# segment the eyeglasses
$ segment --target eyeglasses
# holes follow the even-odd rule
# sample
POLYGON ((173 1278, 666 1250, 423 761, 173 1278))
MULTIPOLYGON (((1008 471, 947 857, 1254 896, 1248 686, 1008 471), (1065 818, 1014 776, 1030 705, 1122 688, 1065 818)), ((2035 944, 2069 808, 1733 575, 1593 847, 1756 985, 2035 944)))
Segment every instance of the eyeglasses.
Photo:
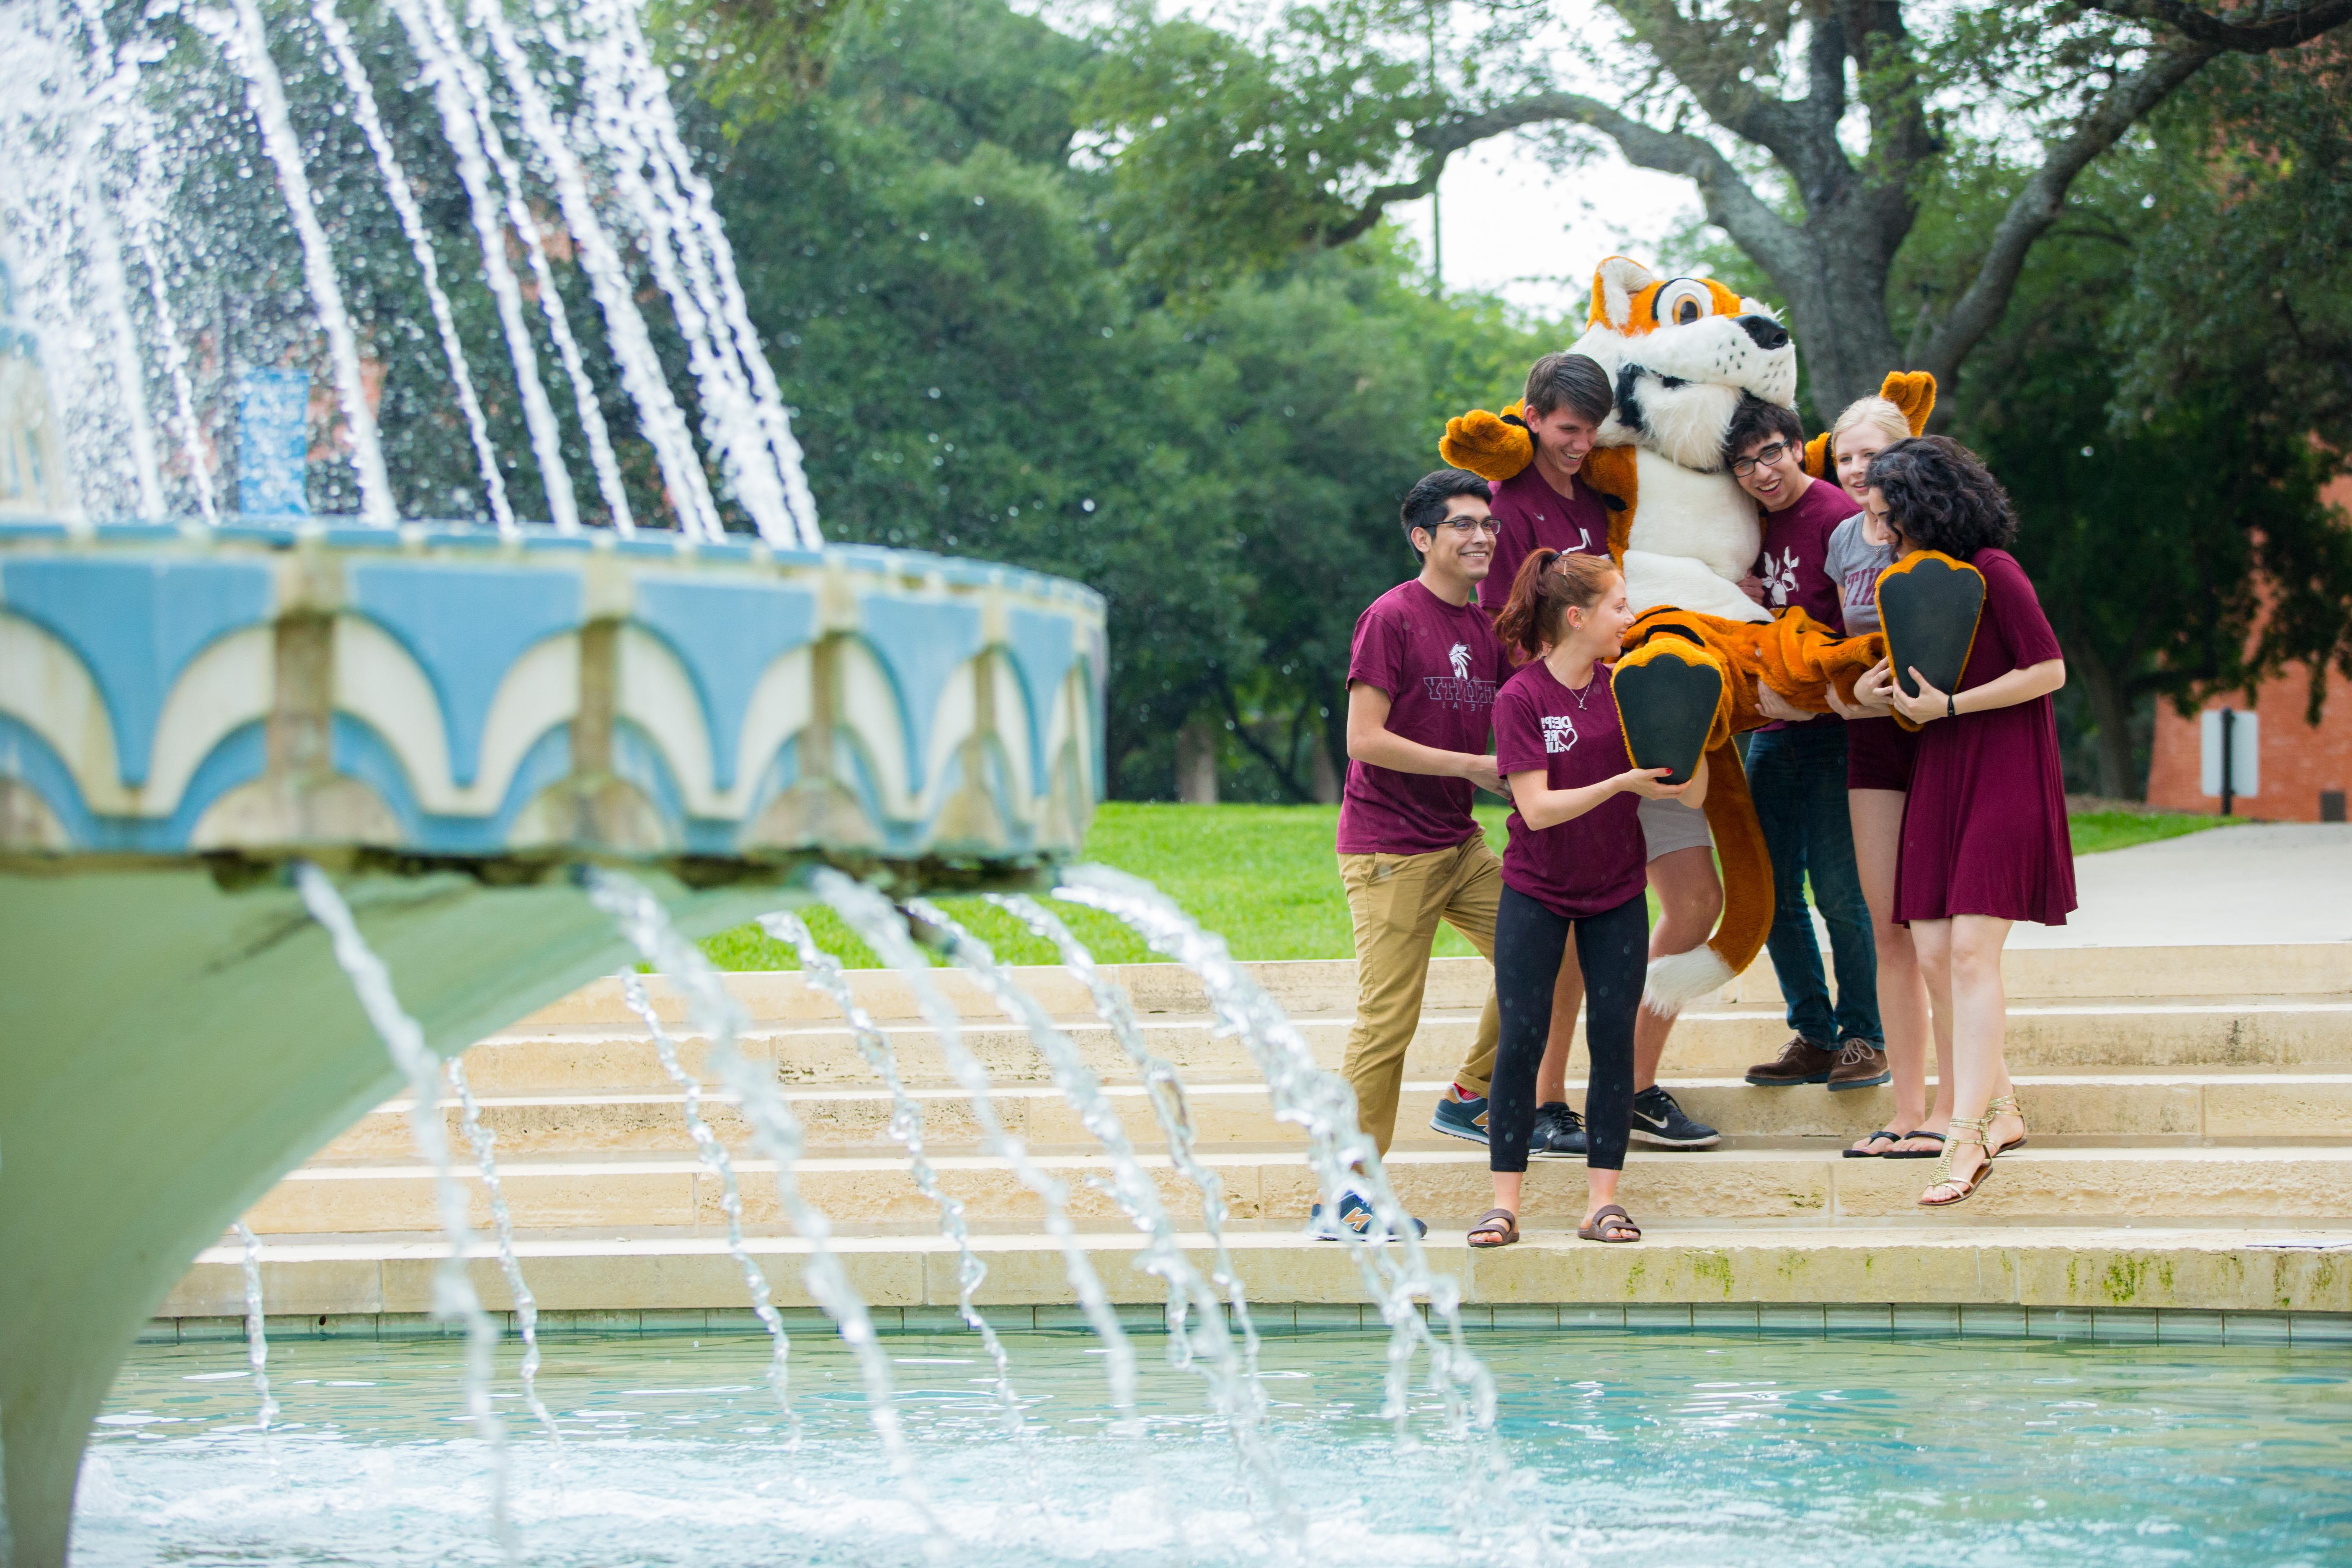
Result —
POLYGON ((1761 448, 1753 455, 1734 460, 1729 467, 1735 477, 1747 477, 1760 465, 1769 466, 1779 463, 1791 449, 1791 444, 1784 440, 1761 448))
POLYGON ((1479 518, 1465 516, 1458 516, 1443 521, 1439 526, 1451 531, 1458 538, 1466 539, 1475 531, 1483 531, 1499 536, 1501 522, 1493 517, 1479 518))

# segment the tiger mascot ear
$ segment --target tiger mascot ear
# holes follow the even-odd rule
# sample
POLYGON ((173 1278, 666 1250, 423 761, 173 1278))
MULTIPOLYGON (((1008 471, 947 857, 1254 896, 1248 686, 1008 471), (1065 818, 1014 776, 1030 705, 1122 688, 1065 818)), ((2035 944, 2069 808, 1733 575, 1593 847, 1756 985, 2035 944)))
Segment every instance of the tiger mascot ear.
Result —
MULTIPOLYGON (((1937 389, 1932 372, 1888 372, 1877 395, 1893 404, 1904 416, 1914 437, 1924 433, 1935 405, 1937 389)), ((1829 478, 1827 468, 1831 436, 1825 431, 1806 444, 1803 460, 1804 471, 1812 478, 1829 478)))
POLYGON ((1883 381, 1880 395, 1903 412, 1915 437, 1924 433, 1935 405, 1937 389, 1932 373, 1921 372, 1890 372, 1883 381))
POLYGON ((1533 461, 1533 440, 1521 417, 1522 403, 1513 401, 1499 416, 1485 410, 1475 410, 1449 420, 1440 444, 1440 455, 1446 463, 1497 483, 1515 478, 1533 461))

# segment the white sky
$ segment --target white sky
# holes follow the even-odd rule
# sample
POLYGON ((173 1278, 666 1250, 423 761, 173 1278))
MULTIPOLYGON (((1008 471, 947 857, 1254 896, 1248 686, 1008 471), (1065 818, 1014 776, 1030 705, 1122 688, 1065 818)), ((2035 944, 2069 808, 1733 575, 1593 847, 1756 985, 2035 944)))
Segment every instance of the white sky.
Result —
MULTIPOLYGON (((1519 308, 1580 320, 1589 303, 1591 275, 1600 259, 1619 252, 1654 265, 1661 238, 1700 213, 1698 198, 1689 181, 1634 167, 1611 151, 1562 176, 1514 137, 1505 135, 1478 144, 1449 160, 1436 198, 1443 216, 1443 277, 1447 288, 1496 291, 1519 308)), ((1427 252, 1432 203, 1427 199, 1390 209, 1394 221, 1427 252)))

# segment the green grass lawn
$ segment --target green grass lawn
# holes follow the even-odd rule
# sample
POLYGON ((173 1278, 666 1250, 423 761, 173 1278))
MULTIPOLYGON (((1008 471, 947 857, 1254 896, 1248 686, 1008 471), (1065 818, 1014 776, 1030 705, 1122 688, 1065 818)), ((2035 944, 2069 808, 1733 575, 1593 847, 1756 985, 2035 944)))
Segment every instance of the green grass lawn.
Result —
MULTIPOLYGON (((1223 934, 1236 955, 1250 960, 1352 957, 1351 926, 1333 858, 1337 806, 1183 805, 1108 802, 1100 808, 1087 840, 1088 858, 1151 880, 1208 930, 1223 934)), ((2070 818, 2077 854, 2101 852, 2219 826, 2216 817, 2109 810, 2070 818)), ((981 900, 941 900, 942 905, 1009 963, 1042 965, 1058 961, 1050 946, 981 900)), ((717 964, 730 970, 797 969, 795 956, 751 924, 721 933, 703 944, 717 964)), ((1070 926, 1103 962, 1143 962, 1157 958, 1123 924, 1091 910, 1056 904, 1070 926)), ((853 967, 874 967, 877 962, 871 951, 826 910, 806 911, 818 942, 853 967)), ((1477 813, 1496 850, 1503 848, 1505 808, 1498 805, 1477 813)), ((1442 926, 1435 951, 1442 955, 1466 955, 1475 951, 1456 932, 1442 926)))

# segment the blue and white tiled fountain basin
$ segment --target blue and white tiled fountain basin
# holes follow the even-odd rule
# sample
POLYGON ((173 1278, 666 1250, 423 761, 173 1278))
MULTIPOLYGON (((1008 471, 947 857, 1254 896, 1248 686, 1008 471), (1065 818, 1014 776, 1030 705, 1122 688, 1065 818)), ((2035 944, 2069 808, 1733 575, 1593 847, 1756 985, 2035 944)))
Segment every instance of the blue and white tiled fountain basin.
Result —
POLYGON ((215 530, 0 523, 0 854, 90 857, 345 855, 552 864, 588 854, 668 863, 694 879, 767 877, 821 855, 862 867, 960 866, 981 877, 1075 854, 1100 789, 1104 629, 1100 598, 1079 585, 1014 569, 908 552, 838 546, 816 553, 537 530, 509 541, 478 529, 237 525, 215 530))
POLYGON ((614 929, 563 872, 587 859, 630 867, 694 935, 793 900, 803 872, 830 863, 906 893, 1033 882, 1077 854, 1102 779, 1103 606, 1081 586, 1003 567, 856 547, 803 553, 657 537, 314 525, 77 528, 0 522, 0 1348, 6 1510, 17 1568, 62 1564, 83 1440, 123 1351, 190 1259, 273 1183, 397 1087, 391 1062, 284 871, 299 858, 329 868, 432 1047, 446 1056, 628 959, 614 929))

